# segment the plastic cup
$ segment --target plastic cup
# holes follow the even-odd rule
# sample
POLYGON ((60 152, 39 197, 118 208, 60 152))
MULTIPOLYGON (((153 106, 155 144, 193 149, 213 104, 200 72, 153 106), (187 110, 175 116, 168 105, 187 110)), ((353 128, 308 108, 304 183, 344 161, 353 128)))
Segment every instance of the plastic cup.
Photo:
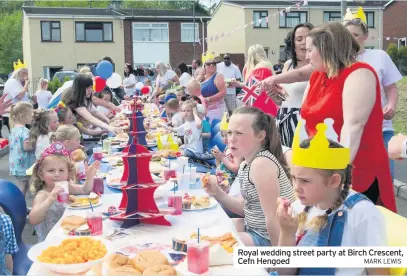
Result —
POLYGON ((94 148, 93 149, 93 158, 96 160, 101 161, 103 158, 103 153, 102 148, 98 147, 94 148))
POLYGON ((99 177, 94 177, 93 188, 93 192, 97 194, 103 194, 104 192, 104 182, 103 178, 99 177))
POLYGON ((59 193, 57 196, 57 201, 61 203, 67 203, 69 200, 69 182, 67 181, 60 181, 55 183, 56 186, 63 187, 64 191, 59 193))
POLYGON ((91 235, 100 235, 104 232, 103 231, 102 214, 98 212, 87 212, 86 216, 87 222, 88 225, 91 233, 91 235))
POLYGON ((187 167, 188 163, 189 163, 188 161, 188 157, 180 156, 182 157, 178 157, 177 160, 178 165, 181 170, 184 168, 182 167, 187 167))
POLYGON ((174 177, 172 178, 176 178, 176 170, 174 169, 168 169, 170 168, 166 169, 168 168, 164 169, 164 173, 163 171, 165 181, 167 181, 171 178, 174 177))
POLYGON ((180 195, 172 195, 172 205, 171 207, 175 208, 175 211, 171 214, 174 215, 181 215, 182 213, 182 196, 180 195))
POLYGON ((189 189, 190 179, 190 174, 189 172, 181 173, 183 172, 179 173, 178 172, 177 177, 178 189, 184 191, 189 189))
POLYGON ((110 139, 106 139, 104 140, 103 141, 103 152, 109 154, 112 152, 112 140, 110 139))
POLYGON ((187 244, 187 255, 188 271, 192 273, 198 274, 202 274, 208 271, 209 267, 209 243, 202 241, 199 243, 196 241, 192 241, 187 244))
POLYGON ((190 184, 195 184, 196 182, 196 178, 197 168, 195 167, 191 167, 189 168, 190 178, 190 184))

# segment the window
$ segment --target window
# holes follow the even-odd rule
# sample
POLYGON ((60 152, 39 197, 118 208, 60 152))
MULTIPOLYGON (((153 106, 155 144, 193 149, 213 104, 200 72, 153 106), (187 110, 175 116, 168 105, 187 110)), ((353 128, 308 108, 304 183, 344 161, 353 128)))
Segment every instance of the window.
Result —
POLYGON ((297 24, 302 23, 306 23, 307 21, 307 12, 291 12, 287 13, 283 13, 285 14, 282 16, 280 14, 279 24, 280 28, 291 28, 296 26, 297 24))
POLYGON ((60 42, 61 40, 61 32, 60 21, 41 21, 41 40, 44 42, 60 42))
POLYGON ((367 24, 368 28, 375 28, 375 13, 373 12, 365 12, 366 17, 367 21, 367 24))
POLYGON ((375 46, 365 46, 365 49, 375 49, 375 46))
POLYGON ((268 24, 266 20, 266 19, 268 16, 268 11, 254 11, 253 14, 253 22, 254 20, 253 27, 256 28, 268 28, 268 24))
POLYGON ((76 22, 75 26, 76 32, 76 42, 113 42, 113 30, 111 22, 76 22))
POLYGON ((331 21, 335 21, 342 22, 341 12, 329 12, 324 11, 323 16, 323 21, 326 22, 331 21))
POLYGON ((264 50, 266 53, 267 58, 269 58, 269 48, 267 47, 268 48, 264 47, 264 50))
POLYGON ((279 60, 283 61, 284 62, 288 60, 289 58, 286 51, 286 46, 282 45, 280 45, 279 50, 279 60))
MULTIPOLYGON (((194 34, 194 24, 192 23, 181 23, 181 42, 194 42, 193 40, 194 34)), ((197 23, 195 23, 195 42, 197 42, 199 41, 199 27, 197 23)))
POLYGON ((169 40, 168 27, 168 23, 133 23, 133 41, 136 42, 168 42, 169 40))

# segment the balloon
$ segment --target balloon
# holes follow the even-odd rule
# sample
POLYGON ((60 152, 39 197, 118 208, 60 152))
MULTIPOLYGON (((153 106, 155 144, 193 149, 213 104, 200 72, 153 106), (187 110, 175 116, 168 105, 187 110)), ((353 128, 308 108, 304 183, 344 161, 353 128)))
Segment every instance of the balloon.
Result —
POLYGON ((100 92, 104 89, 106 85, 106 81, 102 78, 100 76, 96 76, 94 79, 93 90, 96 92, 100 92))
POLYGON ((113 72, 113 65, 108 61, 104 60, 100 62, 99 62, 97 66, 96 67, 96 75, 101 77, 102 79, 106 80, 111 77, 111 76, 113 72))
POLYGON ((142 82, 138 82, 135 86, 136 90, 139 91, 144 87, 144 84, 142 82))
POLYGON ((149 94, 150 90, 149 86, 143 86, 145 87, 141 88, 141 93, 144 95, 149 94))
POLYGON ((106 80, 106 85, 111 88, 117 88, 121 85, 122 81, 122 79, 120 75, 118 73, 114 72, 111 76, 111 77, 106 80))

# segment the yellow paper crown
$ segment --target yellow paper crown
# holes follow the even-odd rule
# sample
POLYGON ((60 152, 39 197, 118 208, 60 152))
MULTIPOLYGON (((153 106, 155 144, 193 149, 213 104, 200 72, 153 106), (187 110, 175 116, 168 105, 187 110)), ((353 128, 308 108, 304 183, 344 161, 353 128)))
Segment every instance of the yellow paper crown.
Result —
POLYGON ((203 53, 202 56, 202 61, 203 65, 208 59, 214 59, 214 53, 212 52, 213 53, 205 52, 207 53, 203 53))
POLYGON ((346 16, 345 14, 344 21, 350 21, 354 19, 360 19, 363 23, 367 24, 367 21, 366 16, 364 12, 362 7, 359 7, 357 11, 358 12, 352 13, 350 9, 347 9, 346 16))
POLYGON ((304 140, 308 138, 305 131, 305 121, 301 120, 299 122, 293 139, 293 143, 292 164, 303 167, 319 169, 329 169, 333 170, 338 169, 345 169, 350 162, 350 151, 348 147, 342 148, 329 148, 329 143, 328 139, 335 141, 337 141, 337 135, 333 128, 333 119, 325 119, 324 123, 320 123, 316 126, 317 132, 316 134, 310 142, 310 147, 306 149, 300 148, 300 143, 304 140))
POLYGON ((18 62, 13 62, 14 71, 15 71, 22 68, 26 68, 26 65, 19 60, 21 59, 18 59, 18 62))
POLYGON ((228 112, 225 112, 222 118, 220 125, 220 130, 223 131, 227 131, 228 129, 228 119, 227 121, 228 116, 228 112))

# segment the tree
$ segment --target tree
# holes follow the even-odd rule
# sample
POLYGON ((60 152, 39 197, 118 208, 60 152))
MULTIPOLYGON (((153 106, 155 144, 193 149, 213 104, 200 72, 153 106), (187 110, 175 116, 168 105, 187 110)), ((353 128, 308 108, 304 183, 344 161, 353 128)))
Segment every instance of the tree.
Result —
POLYGON ((402 47, 398 48, 395 43, 391 43, 388 47, 387 52, 399 70, 403 75, 407 74, 407 47, 402 47))
POLYGON ((8 74, 13 71, 13 62, 19 59, 23 60, 22 47, 22 11, 15 11, 14 12, 7 14, 6 13, 0 14, 0 74, 8 74))
POLYGON ((144 9, 161 9, 174 10, 178 9, 185 10, 192 10, 194 3, 195 5, 195 11, 203 13, 208 14, 208 11, 205 6, 204 6, 196 0, 194 1, 157 1, 145 0, 139 1, 125 0, 121 3, 123 8, 135 9, 139 8, 144 9))

